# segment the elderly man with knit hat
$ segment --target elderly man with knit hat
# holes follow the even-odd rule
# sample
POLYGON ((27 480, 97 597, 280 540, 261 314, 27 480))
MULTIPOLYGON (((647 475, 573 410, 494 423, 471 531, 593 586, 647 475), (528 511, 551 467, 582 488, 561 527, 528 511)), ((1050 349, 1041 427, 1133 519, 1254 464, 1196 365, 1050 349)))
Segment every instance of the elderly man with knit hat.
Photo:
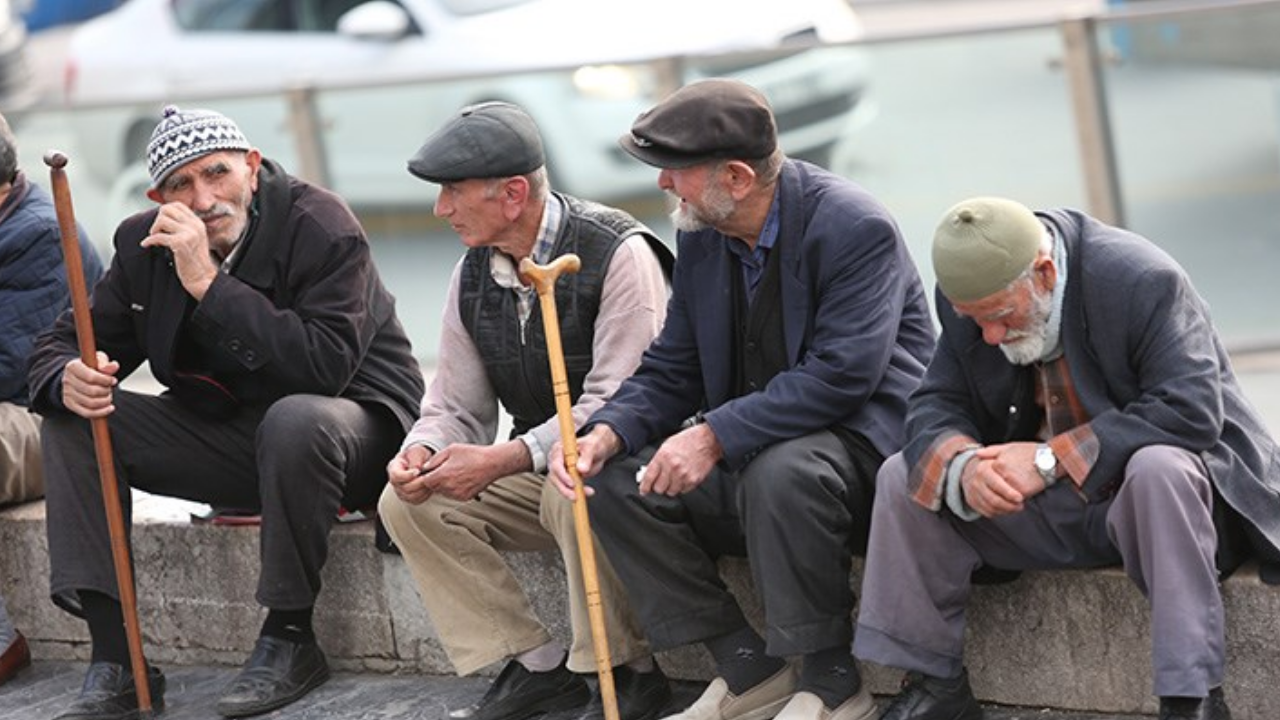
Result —
MULTIPOLYGON (((671 253, 648 228, 622 211, 551 190, 540 131, 527 112, 510 103, 490 102, 464 107, 427 139, 407 163, 410 174, 440 186, 433 212, 451 224, 468 250, 454 270, 444 308, 437 371, 421 404, 420 417, 387 467, 389 483, 379 504, 380 516, 403 554, 445 650, 459 674, 469 674, 501 660, 506 665, 480 700, 449 715, 470 720, 518 720, 542 713, 582 708, 583 719, 603 717, 603 705, 595 702, 582 675, 597 668, 573 519, 554 492, 545 503, 547 457, 560 432, 538 295, 516 273, 521 258, 545 265, 570 252, 580 257, 581 269, 556 281, 556 294, 573 415, 579 422, 604 403, 634 367, 662 325, 671 253), (558 550, 566 565, 572 642, 568 649, 544 627, 500 551, 558 550), (511 416, 514 428, 507 439, 496 439, 499 406, 511 416)), ((598 551, 600 595, 621 720, 655 720, 671 696, 668 680, 654 661, 616 576, 598 551)))
POLYGON ((908 670, 907 681, 880 720, 975 720, 981 717, 963 662, 964 609, 974 571, 987 567, 1008 571, 1121 565, 1150 602, 1154 689, 1160 700, 1160 720, 1227 720, 1230 716, 1223 693, 1225 650, 1220 579, 1253 551, 1269 579, 1280 554, 1280 451, 1238 385, 1207 310, 1184 271, 1152 242, 1068 208, 1035 213, 1011 199, 978 197, 948 209, 935 233, 933 251, 942 335, 922 387, 911 399, 907 448, 880 471, 854 649, 859 658, 908 670))
MULTIPOLYGON (((639 117, 620 141, 625 152, 658 169, 658 185, 679 202, 672 217, 680 233, 669 318, 636 372, 587 423, 577 467, 591 482, 595 531, 623 582, 651 642, 660 650, 700 642, 714 659, 717 675, 695 703, 673 718, 692 720, 866 720, 876 710, 849 648, 855 599, 850 586, 852 555, 865 547, 874 477, 884 458, 902 448, 907 396, 919 384, 935 338, 923 286, 890 212, 856 183, 805 162, 786 158, 778 146, 775 120, 764 94, 740 81, 713 79, 688 84, 639 117), (764 614, 763 637, 753 628, 717 572, 720 555, 748 556, 764 614)), ((558 455, 550 464, 566 498, 572 484, 558 455)))
MULTIPOLYGON (((80 362, 72 318, 66 313, 36 345, 29 377, 32 408, 42 413, 52 595, 57 605, 86 619, 92 642, 90 666, 79 697, 58 718, 132 718, 137 706, 88 419, 108 416, 125 512, 131 487, 207 503, 258 510, 261 514, 261 562, 256 599, 268 610, 252 655, 216 705, 225 717, 255 716, 293 702, 328 679, 329 668, 312 629, 312 610, 320 587, 328 534, 340 507, 365 507, 375 502, 385 482, 383 467, 412 421, 423 384, 417 361, 372 259, 364 231, 340 197, 290 176, 251 145, 233 121, 217 112, 167 107, 146 152, 156 208, 125 219, 115 232, 115 258, 91 297, 98 368, 80 362), (146 361, 166 392, 156 396, 121 390, 116 385, 146 361)), ((164 707, 164 675, 153 666, 147 673, 155 709, 164 707)))

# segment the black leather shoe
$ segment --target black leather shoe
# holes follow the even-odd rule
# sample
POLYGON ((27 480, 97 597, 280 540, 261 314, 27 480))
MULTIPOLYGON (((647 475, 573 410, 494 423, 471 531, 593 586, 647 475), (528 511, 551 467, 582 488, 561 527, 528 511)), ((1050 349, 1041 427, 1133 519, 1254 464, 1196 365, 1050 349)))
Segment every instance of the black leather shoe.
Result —
MULTIPOLYGON (((612 671, 620 720, 655 720, 665 710, 671 699, 672 693, 669 680, 656 664, 654 670, 646 673, 640 673, 626 666, 615 667, 612 671)), ((601 720, 605 717, 602 697, 597 689, 590 703, 578 720, 601 720)))
POLYGON ((531 672, 515 660, 510 660, 479 702, 466 708, 449 712, 448 717, 452 720, 520 720, 541 714, 578 708, 589 702, 591 693, 584 679, 567 669, 563 661, 556 669, 544 672, 531 672))
POLYGON ((244 667, 217 702, 217 712, 226 718, 237 718, 260 714, 282 707, 299 699, 329 679, 330 671, 325 656, 316 643, 298 643, 270 636, 261 636, 244 667))
MULTIPOLYGON (((120 664, 102 661, 91 663, 79 695, 67 710, 56 716, 54 720, 133 720, 138 717, 139 706, 133 677, 130 669, 120 664)), ((152 710, 157 712, 164 709, 165 679, 163 673, 155 666, 148 666, 148 680, 152 710)))
POLYGON ((901 690, 892 700, 888 707, 880 716, 880 720, 981 720, 984 712, 973 696, 966 670, 958 678, 944 679, 913 672, 907 674, 901 690))
POLYGON ((1212 689, 1207 698, 1186 698, 1164 697, 1160 698, 1159 720, 1231 720, 1231 715, 1227 705, 1221 687, 1212 689))

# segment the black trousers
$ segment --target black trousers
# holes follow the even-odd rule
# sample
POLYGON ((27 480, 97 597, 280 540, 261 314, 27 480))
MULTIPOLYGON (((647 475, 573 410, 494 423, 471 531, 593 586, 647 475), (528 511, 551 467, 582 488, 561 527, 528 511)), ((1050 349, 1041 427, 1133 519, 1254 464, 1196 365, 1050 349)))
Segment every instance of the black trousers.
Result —
MULTIPOLYGON (((340 506, 361 507, 375 503, 386 481, 385 467, 403 439, 403 430, 390 411, 345 399, 310 395, 290 395, 265 408, 244 408, 229 420, 212 420, 196 414, 170 397, 117 391, 108 423, 127 526, 130 518, 130 486, 158 495, 261 511, 260 567, 257 600, 268 608, 287 610, 311 607, 321 587, 320 572, 327 557, 327 537, 340 506)), ((89 420, 65 413, 46 418, 42 430, 42 453, 45 467, 47 520, 53 599, 61 606, 76 613, 79 589, 119 597, 89 420)))
POLYGON ((657 450, 652 446, 633 457, 617 458, 593 480, 592 527, 622 582, 654 648, 664 650, 733 632, 747 625, 744 614, 719 575, 716 559, 723 554, 749 558, 755 590, 763 605, 768 654, 781 657, 809 653, 850 644, 855 598, 849 583, 853 549, 865 547, 875 474, 883 458, 864 441, 853 450, 833 432, 823 431, 770 446, 737 473, 716 468, 696 490, 678 497, 639 494, 634 474, 657 450))

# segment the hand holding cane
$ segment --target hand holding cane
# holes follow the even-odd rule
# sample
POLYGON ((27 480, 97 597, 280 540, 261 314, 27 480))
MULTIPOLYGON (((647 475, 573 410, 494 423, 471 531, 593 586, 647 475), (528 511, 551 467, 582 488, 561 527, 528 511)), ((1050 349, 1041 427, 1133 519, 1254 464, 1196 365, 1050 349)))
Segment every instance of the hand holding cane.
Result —
POLYGON ((619 716, 610 655, 599 589, 598 574, 583 482, 577 468, 578 455, 575 428, 571 408, 571 399, 559 329, 554 290, 556 279, 562 272, 575 273, 581 268, 580 259, 575 255, 566 253, 548 265, 540 267, 527 257, 521 260, 519 267, 521 275, 534 286, 540 300, 566 469, 574 481, 573 514, 600 689, 606 720, 619 720, 619 716))
MULTIPOLYGON (((140 716, 144 718, 152 716, 152 706, 149 680, 138 621, 133 577, 126 541, 126 533, 115 471, 107 418, 97 417, 90 420, 114 562, 140 716)), ((69 159, 62 153, 50 150, 43 159, 50 168, 52 189, 72 303, 73 315, 81 360, 88 367, 97 370, 97 353, 77 229, 65 167, 69 159)))

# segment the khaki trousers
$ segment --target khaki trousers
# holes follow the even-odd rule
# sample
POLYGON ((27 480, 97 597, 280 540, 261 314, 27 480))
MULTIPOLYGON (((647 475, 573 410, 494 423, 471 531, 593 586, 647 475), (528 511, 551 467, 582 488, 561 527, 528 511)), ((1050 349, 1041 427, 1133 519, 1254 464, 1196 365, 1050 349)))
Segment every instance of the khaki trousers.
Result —
POLYGON ((40 449, 40 417, 28 411, 26 407, 0 401, 0 505, 24 502, 41 498, 44 494, 44 483, 40 449))
MULTIPOLYGON (((573 521, 572 504, 558 495, 539 473, 524 473, 495 480, 476 500, 461 502, 436 495, 419 505, 403 503, 388 485, 379 501, 379 514, 405 559, 444 648, 458 673, 464 675, 549 642, 552 638, 536 614, 500 551, 537 551, 559 549, 566 567, 572 637, 567 666, 574 672, 589 673, 597 669, 573 521)), ((600 592, 612 665, 616 666, 651 654, 621 586, 597 541, 595 550, 600 592)))

